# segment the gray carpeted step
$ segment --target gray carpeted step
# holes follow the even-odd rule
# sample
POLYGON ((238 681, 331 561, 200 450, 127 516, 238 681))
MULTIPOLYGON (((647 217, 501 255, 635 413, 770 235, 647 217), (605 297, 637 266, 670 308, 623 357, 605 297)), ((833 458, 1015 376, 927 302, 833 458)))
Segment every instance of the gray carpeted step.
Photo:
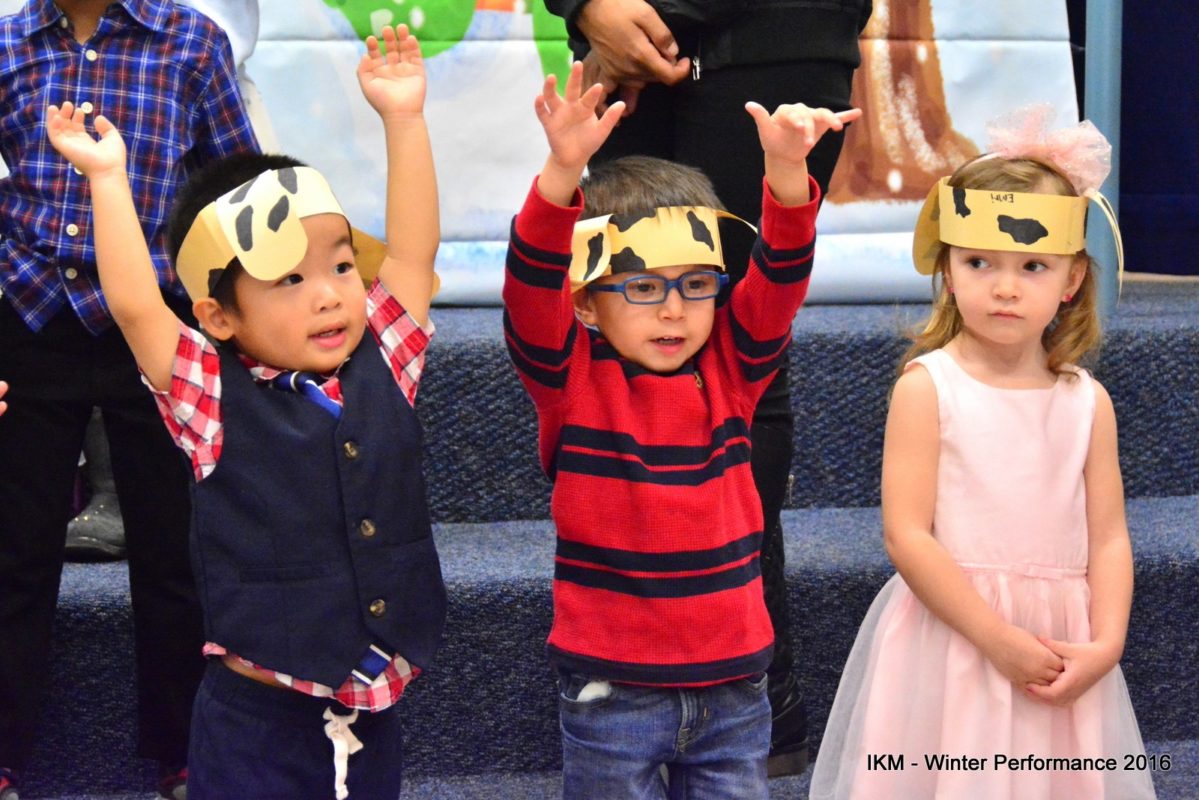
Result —
MULTIPOLYGON (((426 466, 432 512, 438 521, 539 519, 549 515, 549 484, 536 463, 536 423, 532 405, 520 386, 503 346, 500 309, 436 309, 437 328, 419 405, 427 436, 426 466)), ((922 305, 872 306, 814 306, 802 309, 795 321, 791 371, 796 418, 793 508, 877 506, 882 435, 887 399, 905 343, 902 335, 926 314, 922 305)), ((1199 494, 1199 370, 1195 367, 1199 344, 1199 283, 1128 283, 1095 370, 1111 394, 1120 422, 1122 466, 1128 497, 1199 494)))
MULTIPOLYGON (((549 627, 553 537, 549 521, 522 522, 438 525, 436 533, 448 583, 450 606, 446 640, 436 662, 401 701, 407 725, 408 770, 413 782, 498 771, 520 775, 550 772, 560 766, 555 691, 542 646, 549 627)), ((115 793, 150 784, 149 767, 133 758, 131 629, 125 564, 67 566, 58 616, 52 687, 35 758, 27 777, 34 797, 76 792, 115 793)), ((1199 647, 1193 633, 1199 629, 1199 500, 1198 496, 1131 500, 1128 513, 1136 552, 1137 590, 1124 667, 1145 740, 1155 741, 1199 740, 1199 647)), ((814 735, 821 731, 844 659, 869 601, 892 571, 881 547, 877 508, 786 511, 788 578, 792 594, 793 624, 814 735)))

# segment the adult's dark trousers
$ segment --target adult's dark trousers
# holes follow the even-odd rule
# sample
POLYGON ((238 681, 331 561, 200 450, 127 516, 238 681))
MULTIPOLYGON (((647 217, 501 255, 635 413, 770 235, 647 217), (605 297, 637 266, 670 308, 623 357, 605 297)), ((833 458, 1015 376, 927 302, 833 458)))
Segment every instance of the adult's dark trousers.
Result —
MULTIPOLYGON (((0 378, 9 382, 8 412, 0 418, 0 766, 23 770, 33 749, 44 686, 55 673, 47 661, 64 557, 64 544, 79 453, 93 407, 100 408, 110 448, 113 474, 126 534, 136 656, 138 755, 168 764, 185 764, 192 700, 203 671, 201 618, 188 557, 189 467, 158 416, 151 395, 141 381, 133 358, 116 326, 93 337, 69 309, 57 315, 38 333, 31 332, 9 303, 0 298, 0 378)), ((59 648, 72 648, 72 642, 58 642, 59 648)))
MULTIPOLYGON (((634 154, 661 157, 698 167, 711 179, 720 198, 729 210, 754 223, 760 215, 764 158, 754 122, 743 106, 753 99, 772 112, 781 104, 802 102, 811 107, 827 107, 837 111, 849 108, 853 69, 850 65, 828 61, 798 61, 787 63, 734 66, 702 71, 698 81, 692 77, 672 87, 651 84, 642 91, 634 113, 623 119, 595 158, 596 162, 634 154)), ((764 523, 762 565, 765 600, 776 632, 775 658, 768 671, 772 685, 784 686, 793 669, 793 648, 789 634, 780 510, 784 502, 793 454, 793 423, 788 374, 785 366, 768 387, 756 410, 751 429, 753 474, 761 497, 764 523)), ((828 133, 817 144, 808 158, 808 170, 825 193, 842 146, 844 133, 828 133)), ((744 274, 748 252, 730 253, 726 247, 726 261, 734 281, 744 274)), ((817 251, 816 271, 822 269, 817 251)))

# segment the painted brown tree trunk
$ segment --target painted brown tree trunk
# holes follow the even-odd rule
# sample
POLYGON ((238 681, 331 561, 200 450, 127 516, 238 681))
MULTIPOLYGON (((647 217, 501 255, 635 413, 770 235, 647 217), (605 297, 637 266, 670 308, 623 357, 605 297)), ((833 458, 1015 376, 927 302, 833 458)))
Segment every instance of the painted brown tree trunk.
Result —
POLYGON ((863 109, 863 119, 850 126, 840 159, 831 179, 828 200, 837 204, 865 200, 922 200, 933 183, 979 152, 974 143, 954 129, 946 104, 941 70, 933 29, 931 0, 875 0, 874 12, 860 40, 863 63, 855 74, 852 92, 854 105, 863 109))

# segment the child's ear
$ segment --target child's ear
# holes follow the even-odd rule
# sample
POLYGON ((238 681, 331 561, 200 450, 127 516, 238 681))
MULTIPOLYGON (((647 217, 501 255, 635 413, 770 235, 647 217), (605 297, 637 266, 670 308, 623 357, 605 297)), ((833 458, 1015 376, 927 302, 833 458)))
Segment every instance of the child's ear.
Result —
POLYGON ((593 294, 584 288, 572 293, 572 299, 576 317, 584 324, 594 328, 597 324, 597 315, 595 309, 595 304, 593 294))
POLYGON ((227 341, 234 335, 235 331, 233 325, 232 315, 214 299, 210 297, 206 297, 193 302, 193 313, 201 327, 207 334, 220 341, 227 341))

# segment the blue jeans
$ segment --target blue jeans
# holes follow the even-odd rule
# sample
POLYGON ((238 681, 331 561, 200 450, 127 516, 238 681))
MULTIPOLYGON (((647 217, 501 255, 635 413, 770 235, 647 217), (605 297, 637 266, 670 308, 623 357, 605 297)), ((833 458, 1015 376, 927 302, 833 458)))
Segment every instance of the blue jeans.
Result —
POLYGON ((563 743, 563 797, 568 800, 751 800, 768 798, 766 763, 771 731, 771 715, 764 674, 709 687, 688 689, 649 687, 615 683, 595 683, 588 677, 563 671, 560 680, 560 721, 563 743))

